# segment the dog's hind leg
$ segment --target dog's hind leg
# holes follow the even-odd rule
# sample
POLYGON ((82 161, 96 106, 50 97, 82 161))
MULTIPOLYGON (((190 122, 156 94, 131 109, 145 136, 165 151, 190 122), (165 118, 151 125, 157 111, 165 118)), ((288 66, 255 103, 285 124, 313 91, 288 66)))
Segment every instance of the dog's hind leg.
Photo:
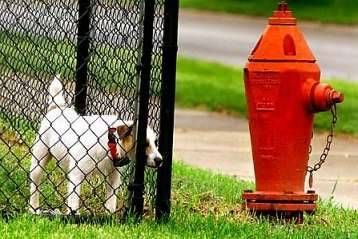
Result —
POLYGON ((71 159, 70 164, 68 176, 69 183, 68 181, 68 186, 67 213, 70 214, 79 214, 78 209, 79 211, 80 205, 80 197, 81 185, 85 179, 85 175, 80 169, 73 159, 71 159))
POLYGON ((115 213, 117 208, 117 192, 120 185, 120 174, 118 169, 116 168, 112 169, 114 170, 108 175, 106 182, 107 180, 106 189, 106 196, 105 207, 108 211, 110 213, 115 213))
POLYGON ((39 187, 43 173, 44 173, 45 168, 49 162, 50 156, 48 149, 48 148, 42 141, 38 140, 37 141, 33 148, 33 153, 29 177, 30 177, 30 194, 29 207, 29 211, 34 214, 39 214, 40 212, 39 193, 40 195, 39 187))

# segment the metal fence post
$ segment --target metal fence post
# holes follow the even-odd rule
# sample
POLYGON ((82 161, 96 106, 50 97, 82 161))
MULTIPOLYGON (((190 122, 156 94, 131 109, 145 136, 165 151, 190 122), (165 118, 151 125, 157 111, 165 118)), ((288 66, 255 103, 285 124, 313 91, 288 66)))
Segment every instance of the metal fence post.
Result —
POLYGON ((91 0, 78 0, 79 7, 78 24, 77 52, 76 78, 75 99, 75 109, 80 115, 84 115, 86 112, 87 84, 88 78, 88 64, 90 56, 89 57, 90 35, 90 25, 92 8, 91 4, 91 0))
POLYGON ((160 131, 159 145, 159 149, 163 156, 164 160, 163 166, 158 170, 156 201, 156 219, 159 220, 168 218, 170 214, 171 202, 170 203, 171 193, 172 163, 173 147, 174 120, 175 102, 176 76, 176 66, 178 46, 178 22, 179 0, 165 0, 164 17, 164 33, 163 56, 162 62, 163 68, 162 76, 161 99, 160 131))
POLYGON ((136 161, 134 175, 134 181, 130 186, 133 191, 133 194, 130 212, 133 212, 136 217, 141 217, 143 213, 144 201, 144 175, 146 159, 146 139, 149 109, 148 109, 150 93, 149 95, 150 86, 152 63, 153 35, 154 11, 154 0, 145 0, 144 24, 143 35, 143 41, 142 56, 140 66, 138 66, 141 72, 139 87, 139 95, 137 113, 138 118, 136 134, 137 143, 136 146, 136 161))

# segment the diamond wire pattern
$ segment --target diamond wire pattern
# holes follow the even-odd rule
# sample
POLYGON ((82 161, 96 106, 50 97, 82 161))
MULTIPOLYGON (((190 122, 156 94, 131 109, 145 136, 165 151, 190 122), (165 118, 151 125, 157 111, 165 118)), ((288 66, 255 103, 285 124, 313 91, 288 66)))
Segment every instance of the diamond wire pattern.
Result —
MULTIPOLYGON (((30 194, 29 179, 31 159, 34 155, 31 149, 35 143, 45 143, 41 136, 36 136, 42 119, 46 118, 48 103, 48 88, 54 76, 60 73, 64 88, 64 96, 69 107, 73 106, 75 83, 76 65, 78 2, 74 0, 0 0, 0 207, 0 211, 8 211, 16 213, 28 212, 30 194)), ((136 107, 138 96, 137 86, 140 74, 138 65, 140 61, 142 48, 143 14, 143 0, 91 0, 92 16, 90 26, 90 50, 88 80, 87 115, 117 115, 119 120, 136 120, 136 107)), ((41 212, 64 213, 67 207, 67 193, 68 175, 73 169, 59 163, 65 158, 58 158, 45 166, 40 166, 44 172, 43 178, 37 187, 40 197, 41 212)), ((149 109, 149 123, 159 135, 160 96, 163 19, 163 10, 164 0, 157 0, 154 26, 154 45, 152 63, 151 95, 149 109)), ((89 158, 96 166, 97 176, 85 175, 80 196, 81 200, 80 213, 94 215, 105 214, 109 212, 104 206, 106 202, 105 188, 109 186, 105 179, 105 175, 97 166, 105 159, 89 158)), ((122 183, 116 196, 118 200, 118 214, 123 213, 130 174, 134 168, 132 164, 129 169, 121 173, 122 183)), ((148 207, 153 208, 152 202, 155 195, 155 172, 147 169, 146 186, 146 197, 148 207)), ((76 133, 76 137, 80 138, 94 131, 89 127, 88 132, 76 133)), ((65 118, 65 123, 73 125, 80 119, 74 120, 65 118)), ((90 145, 86 147, 87 154, 96 145, 90 145)), ((66 144, 60 139, 54 145, 66 144)), ((52 130, 54 134, 61 134, 48 127, 47 131, 52 130)), ((72 145, 68 149, 68 155, 73 156, 70 152, 72 145)), ((39 163, 44 158, 38 158, 39 163)), ((106 149, 106 145, 101 146, 106 149)))

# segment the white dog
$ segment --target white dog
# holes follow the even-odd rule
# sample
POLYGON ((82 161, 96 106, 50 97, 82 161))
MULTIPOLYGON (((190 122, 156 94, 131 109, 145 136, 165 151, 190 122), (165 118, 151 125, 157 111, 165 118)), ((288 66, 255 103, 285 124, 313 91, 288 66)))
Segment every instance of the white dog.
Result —
MULTIPOLYGON (((119 120, 117 116, 81 116, 77 114, 75 110, 71 108, 67 108, 63 92, 63 86, 58 77, 55 78, 49 88, 49 104, 48 111, 41 123, 37 138, 32 150, 33 156, 30 171, 30 212, 37 214, 41 213, 40 209, 39 194, 39 187, 44 170, 50 159, 53 158, 57 160, 59 165, 65 165, 68 180, 67 213, 78 213, 80 206, 80 195, 81 185, 84 180, 95 171, 105 176, 106 180, 106 194, 105 207, 111 213, 116 211, 117 198, 116 194, 121 182, 119 170, 124 170, 128 167, 118 168, 114 167, 113 158, 108 145, 109 137, 109 128, 116 129, 113 134, 117 139, 117 143, 114 150, 118 152, 118 157, 123 158, 127 155, 130 160, 134 160, 134 139, 132 131, 133 126, 133 122, 124 122, 119 120)), ((155 168, 162 164, 162 157, 157 148, 156 143, 156 136, 153 130, 148 127, 147 132, 146 165, 155 168)))

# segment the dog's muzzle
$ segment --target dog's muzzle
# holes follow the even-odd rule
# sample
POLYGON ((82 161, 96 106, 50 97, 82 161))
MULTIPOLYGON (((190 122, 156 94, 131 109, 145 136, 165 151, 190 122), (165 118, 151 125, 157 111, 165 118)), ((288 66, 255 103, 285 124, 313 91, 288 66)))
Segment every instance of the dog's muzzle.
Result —
POLYGON ((163 162, 162 158, 156 157, 154 160, 156 167, 157 168, 158 168, 162 167, 163 163, 163 162))

